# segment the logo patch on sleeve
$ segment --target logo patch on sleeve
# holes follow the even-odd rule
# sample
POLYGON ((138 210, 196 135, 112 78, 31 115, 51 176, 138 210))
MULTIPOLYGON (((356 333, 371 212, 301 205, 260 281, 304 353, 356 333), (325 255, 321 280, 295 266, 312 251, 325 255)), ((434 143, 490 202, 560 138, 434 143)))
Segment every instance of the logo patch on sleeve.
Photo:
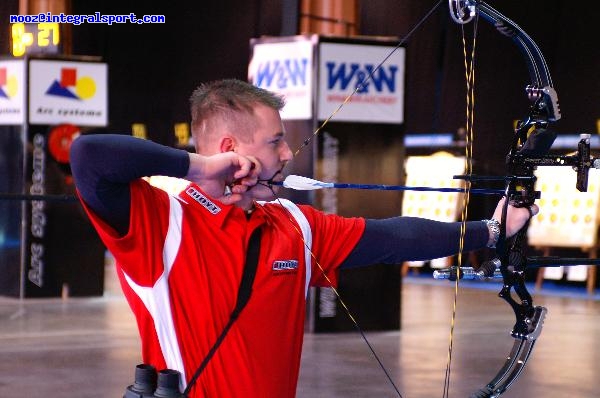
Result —
POLYGON ((186 190, 186 194, 187 194, 196 201, 204 207, 211 213, 215 215, 221 211, 221 208, 219 207, 212 201, 196 189, 194 187, 190 187, 186 190))

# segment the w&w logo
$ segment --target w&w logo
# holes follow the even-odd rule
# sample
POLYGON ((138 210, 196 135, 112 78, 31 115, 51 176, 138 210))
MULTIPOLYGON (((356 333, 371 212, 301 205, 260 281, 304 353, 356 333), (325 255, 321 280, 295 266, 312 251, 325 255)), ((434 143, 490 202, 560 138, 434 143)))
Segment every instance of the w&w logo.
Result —
POLYGON ((303 86, 307 85, 307 73, 308 59, 304 58, 300 59, 289 59, 269 61, 259 65, 257 69, 255 86, 269 88, 275 86, 279 89, 284 89, 292 87, 303 86))
POLYGON ((327 74, 327 85, 329 90, 336 88, 340 90, 346 90, 348 86, 352 83, 352 88, 358 87, 358 93, 369 93, 371 86, 376 92, 381 93, 385 90, 389 93, 395 93, 396 89, 396 75, 399 67, 392 65, 387 67, 383 66, 376 70, 375 65, 369 64, 361 65, 357 63, 343 63, 337 64, 334 62, 326 62, 327 74))

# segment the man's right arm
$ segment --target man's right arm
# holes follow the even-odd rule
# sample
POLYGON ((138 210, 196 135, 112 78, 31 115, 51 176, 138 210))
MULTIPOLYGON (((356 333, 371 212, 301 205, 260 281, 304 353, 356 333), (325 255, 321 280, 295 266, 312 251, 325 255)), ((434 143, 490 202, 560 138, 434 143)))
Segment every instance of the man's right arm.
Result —
POLYGON ((150 141, 124 135, 106 134, 81 136, 74 140, 71 147, 70 162, 73 175, 79 194, 88 206, 104 221, 111 226, 121 235, 125 235, 129 229, 130 193, 129 182, 145 176, 160 175, 176 177, 184 177, 188 172, 190 162, 189 155, 186 151, 161 145, 150 141))

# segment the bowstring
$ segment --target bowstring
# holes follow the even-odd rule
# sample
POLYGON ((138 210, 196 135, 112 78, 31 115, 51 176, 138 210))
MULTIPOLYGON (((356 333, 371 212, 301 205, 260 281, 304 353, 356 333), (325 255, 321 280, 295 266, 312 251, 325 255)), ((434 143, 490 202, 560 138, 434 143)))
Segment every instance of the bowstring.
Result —
MULTIPOLYGON (((477 13, 474 22, 474 28, 470 58, 467 52, 467 44, 465 36, 464 25, 461 25, 461 29, 464 61, 466 84, 466 116, 465 171, 465 175, 471 175, 473 170, 474 113, 475 97, 475 57, 478 17, 477 13)), ((448 352, 444 384, 443 397, 445 398, 449 396, 451 373, 451 367, 454 337, 454 332, 456 324, 457 306, 459 287, 460 274, 463 263, 464 245, 466 233, 466 224, 468 216, 468 208, 470 197, 471 183, 470 179, 466 179, 466 192, 463 197, 459 243, 458 262, 454 286, 453 305, 449 337, 448 352)))
MULTIPOLYGON (((391 377, 388 371, 370 343, 362 329, 341 297, 338 291, 320 264, 311 248, 304 239, 302 233, 297 227, 287 209, 283 204, 273 188, 270 180, 265 182, 259 181, 258 184, 269 187, 275 199, 286 212, 288 218, 295 230, 299 235, 305 247, 309 252, 315 263, 325 278, 344 310, 346 314, 357 330, 366 344, 398 396, 402 398, 401 393, 391 377)), ((294 159, 303 149, 309 145, 312 141, 346 104, 350 102, 351 98, 364 87, 372 79, 374 75, 395 52, 403 46, 412 35, 433 13, 443 2, 439 0, 417 23, 377 65, 367 76, 363 81, 359 83, 356 87, 321 124, 310 136, 306 138, 303 142, 293 154, 294 159)), ((305 265, 310 267, 310 264, 305 265)))
MULTIPOLYGON (((398 397, 403 398, 399 390, 385 366, 368 339, 347 305, 342 298, 334 284, 331 280, 318 260, 311 247, 305 240, 302 233, 294 221, 288 209, 283 204, 271 185, 262 183, 260 184, 269 188, 275 197, 276 200, 283 210, 294 229, 299 235, 306 250, 307 250, 323 276, 329 285, 329 287, 334 293, 343 309, 355 328, 359 333, 383 372, 395 391, 398 397)), ((311 264, 305 264, 306 267, 311 267, 311 264)), ((270 217, 268 213, 264 213, 270 217)))

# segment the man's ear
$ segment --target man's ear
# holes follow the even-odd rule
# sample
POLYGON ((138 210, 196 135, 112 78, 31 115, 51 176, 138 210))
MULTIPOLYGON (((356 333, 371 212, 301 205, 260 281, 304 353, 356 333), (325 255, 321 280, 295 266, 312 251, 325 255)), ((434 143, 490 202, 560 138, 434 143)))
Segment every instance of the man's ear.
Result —
POLYGON ((236 143, 234 138, 227 136, 223 137, 222 137, 219 143, 219 149, 222 153, 231 151, 235 151, 236 143))

